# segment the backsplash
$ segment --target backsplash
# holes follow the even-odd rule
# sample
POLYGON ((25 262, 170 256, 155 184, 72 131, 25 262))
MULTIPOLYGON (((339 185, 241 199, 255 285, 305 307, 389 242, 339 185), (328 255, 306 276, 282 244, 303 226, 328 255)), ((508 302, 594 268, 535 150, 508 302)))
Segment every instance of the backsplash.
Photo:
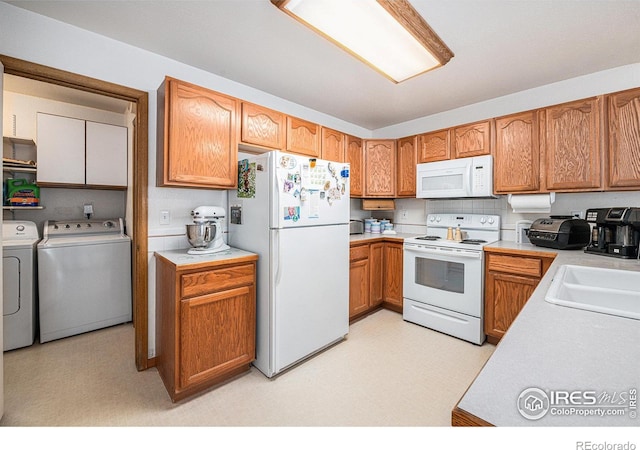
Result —
POLYGON ((546 214, 542 213, 530 214, 514 213, 507 201, 506 195, 493 199, 442 199, 434 200, 412 199, 395 199, 396 209, 392 211, 362 211, 360 199, 351 199, 351 217, 360 219, 369 217, 390 219, 395 225, 396 231, 407 233, 426 233, 426 215, 433 213, 460 213, 492 214, 501 216, 501 240, 515 241, 515 223, 520 220, 533 220, 551 215, 571 215, 571 211, 579 211, 583 213, 590 208, 609 207, 640 206, 640 192, 636 191, 623 192, 556 193, 556 199, 551 208, 551 212, 546 214))

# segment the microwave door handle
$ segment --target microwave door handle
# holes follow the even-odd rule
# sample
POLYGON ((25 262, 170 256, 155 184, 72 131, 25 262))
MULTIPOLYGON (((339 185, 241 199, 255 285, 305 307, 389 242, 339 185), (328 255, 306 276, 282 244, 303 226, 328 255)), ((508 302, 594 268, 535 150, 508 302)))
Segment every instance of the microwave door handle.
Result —
POLYGON ((468 173, 466 178, 466 182, 468 183, 466 187, 466 191, 468 196, 472 196, 473 194, 473 187, 475 183, 473 169, 474 163, 473 165, 472 160, 471 158, 467 165, 468 171, 468 173))
POLYGON ((456 257, 472 259, 480 259, 482 255, 482 252, 455 252, 438 249, 428 248, 430 249, 422 248, 411 247, 409 248, 405 248, 405 251, 415 252, 418 253, 436 255, 440 255, 452 257, 456 257))

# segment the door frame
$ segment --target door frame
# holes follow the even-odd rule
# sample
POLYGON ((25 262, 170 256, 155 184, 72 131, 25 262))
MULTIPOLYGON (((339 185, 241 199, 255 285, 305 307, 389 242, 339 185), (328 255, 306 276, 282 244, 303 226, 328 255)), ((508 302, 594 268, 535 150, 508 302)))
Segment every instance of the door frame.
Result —
POLYGON ((148 358, 148 196, 148 93, 146 92, 81 75, 18 59, 0 54, 0 61, 4 66, 4 73, 120 99, 136 103, 136 115, 134 125, 133 160, 133 221, 135 225, 132 238, 133 252, 132 266, 133 306, 133 323, 135 331, 135 363, 138 370, 142 371, 153 365, 148 358))

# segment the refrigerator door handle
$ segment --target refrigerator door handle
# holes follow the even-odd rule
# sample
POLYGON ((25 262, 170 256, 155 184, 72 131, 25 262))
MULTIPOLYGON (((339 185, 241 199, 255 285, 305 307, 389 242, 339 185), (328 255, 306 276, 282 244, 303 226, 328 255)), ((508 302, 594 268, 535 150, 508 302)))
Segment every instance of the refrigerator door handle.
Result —
POLYGON ((276 229, 274 235, 274 243, 276 251, 276 263, 275 282, 276 286, 280 284, 281 278, 281 269, 280 246, 280 230, 276 229))

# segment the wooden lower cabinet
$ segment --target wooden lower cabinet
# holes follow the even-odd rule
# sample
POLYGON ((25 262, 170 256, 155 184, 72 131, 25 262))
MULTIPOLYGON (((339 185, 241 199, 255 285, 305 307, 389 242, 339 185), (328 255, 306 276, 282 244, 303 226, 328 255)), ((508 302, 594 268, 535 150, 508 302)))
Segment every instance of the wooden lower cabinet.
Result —
POLYGON ((156 367, 173 402, 178 401, 248 370, 255 357, 256 295, 255 284, 257 256, 246 256, 235 259, 190 265, 178 266, 156 254, 156 342, 157 346, 156 367))
POLYGON ((369 307, 370 289, 370 275, 369 244, 350 247, 349 294, 349 315, 350 319, 358 316, 368 311, 369 307))
POLYGON ((402 312, 403 298, 403 243, 385 242, 384 247, 384 302, 386 307, 398 312, 402 312))
POLYGON ((370 307, 374 308, 380 305, 384 299, 384 275, 385 271, 384 258, 384 244, 381 242, 371 243, 370 247, 370 307))
POLYGON ((377 309, 381 306, 402 313, 402 243, 383 241, 375 241, 377 242, 353 244, 350 249, 349 318, 351 322, 377 309))
POLYGON ((550 254, 532 254, 512 251, 510 254, 502 251, 495 253, 489 250, 485 250, 486 261, 485 284, 485 310, 484 329, 488 342, 495 344, 500 340, 526 303, 551 264, 556 255, 550 254))

